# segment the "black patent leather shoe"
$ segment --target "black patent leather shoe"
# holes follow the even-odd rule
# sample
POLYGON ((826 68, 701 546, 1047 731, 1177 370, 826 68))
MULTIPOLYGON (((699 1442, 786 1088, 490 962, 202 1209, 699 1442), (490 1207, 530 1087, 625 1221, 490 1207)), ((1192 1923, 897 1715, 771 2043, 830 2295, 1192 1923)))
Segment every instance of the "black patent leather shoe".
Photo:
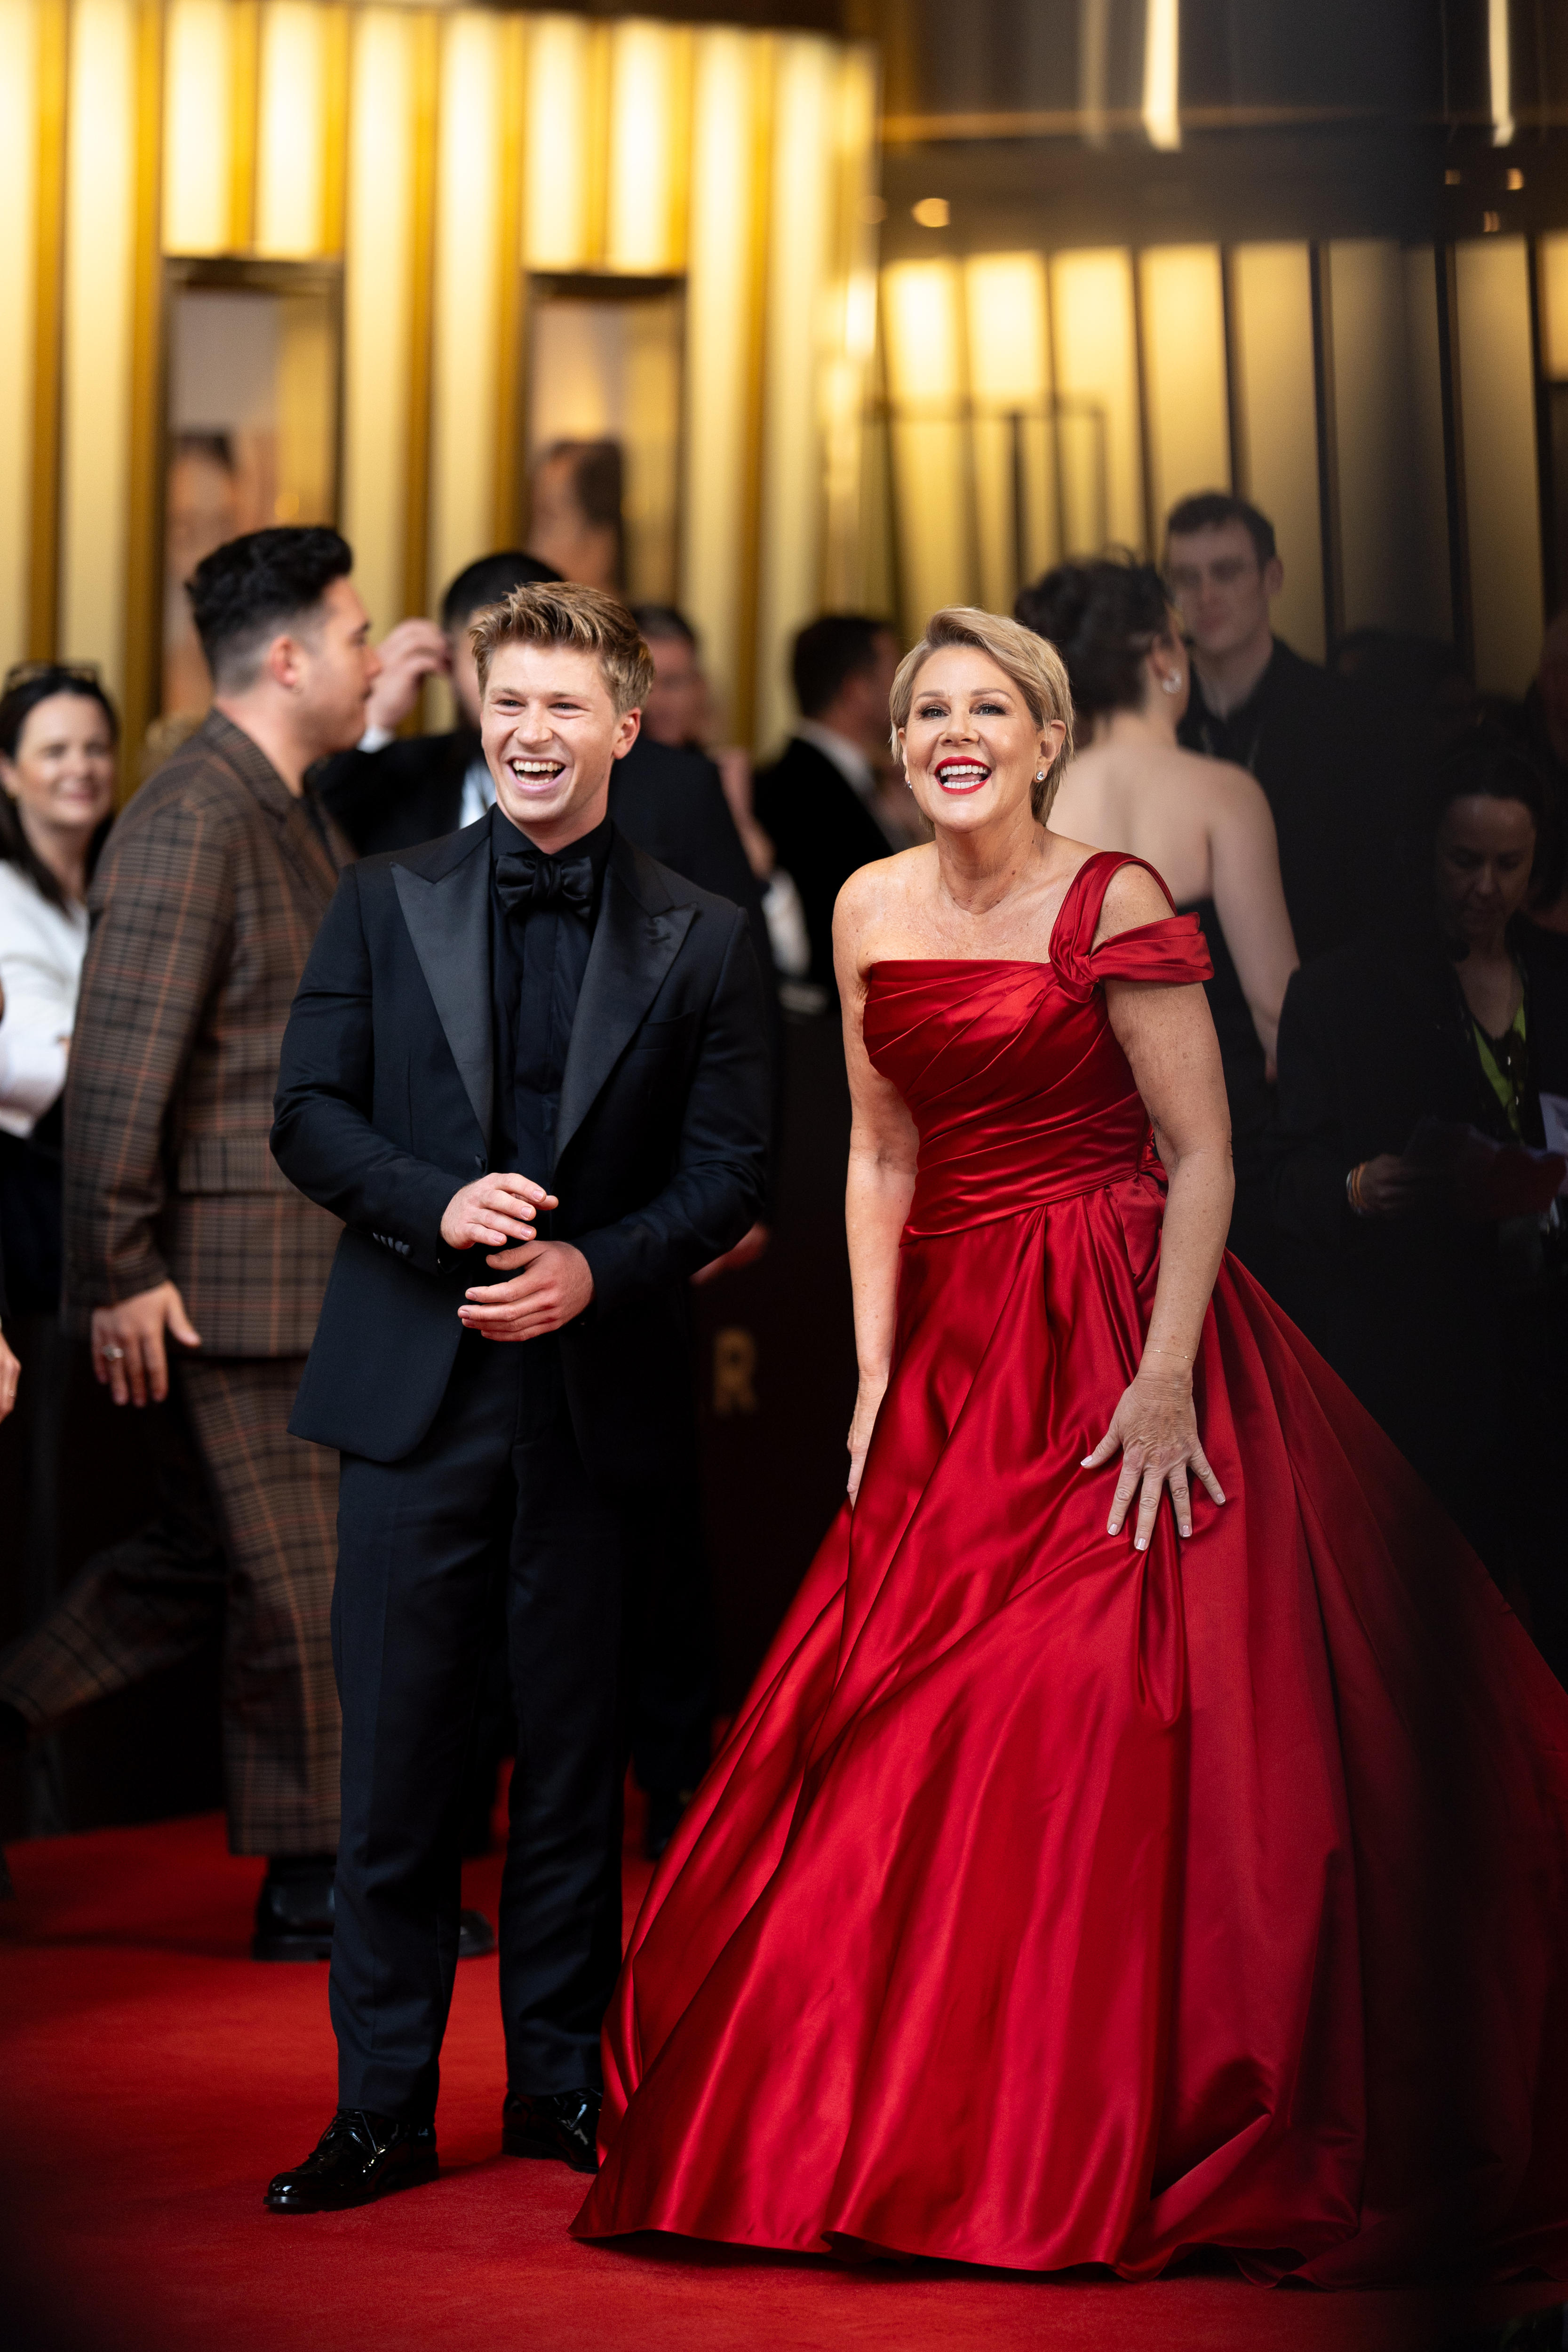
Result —
POLYGON ((266 2208, 279 2212, 318 2212, 347 2210, 437 2178, 438 2173, 435 2125, 400 2125, 384 2116, 363 2111, 339 2110, 311 2153, 299 2166, 276 2175, 264 2196, 266 2208))
POLYGON ((459 1916, 458 1959, 486 1957, 496 1948, 496 1932, 484 1915, 476 1909, 464 1908, 459 1916))
POLYGON ((508 2094, 502 2110, 502 2151, 512 2156, 559 2159, 579 2172, 597 2172, 596 2136, 601 2105, 600 2092, 582 2089, 556 2095, 508 2094))

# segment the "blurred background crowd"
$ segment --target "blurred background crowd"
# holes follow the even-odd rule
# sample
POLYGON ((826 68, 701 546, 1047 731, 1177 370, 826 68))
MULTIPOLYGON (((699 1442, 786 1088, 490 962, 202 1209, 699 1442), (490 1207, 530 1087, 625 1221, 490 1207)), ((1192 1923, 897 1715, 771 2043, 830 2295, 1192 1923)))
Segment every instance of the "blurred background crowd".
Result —
MULTIPOLYGON (((326 1273, 305 1242, 227 1263, 226 1214, 284 1233, 286 1188, 214 1110, 238 1032, 258 1104, 286 1008, 249 992, 256 957, 294 969, 342 863, 467 824, 490 805, 468 626, 518 583, 561 577, 608 589, 634 610, 658 676, 611 814, 652 855, 747 908, 775 1021, 777 1139, 767 1217, 691 1293, 695 1460, 679 1469, 630 1734, 652 1846, 667 1837, 840 1496, 854 1370, 840 1209, 847 1120, 830 946, 833 900, 849 873, 921 837, 887 739, 888 691, 900 654, 941 602, 1011 610, 1062 650, 1078 719, 1056 829, 1149 860, 1206 932, 1238 1173, 1231 1244, 1442 1496, 1558 1674, 1568 1680, 1568 1539, 1550 1491, 1568 1397, 1568 39, 1554 14, 1489 0, 1377 11, 1184 0, 727 8, 724 21, 242 0, 13 0, 1 12, 15 228, 0 263, 32 362, 0 396, 0 633, 16 657, 0 692, 0 1840, 226 1801, 236 1849, 268 1858, 257 1948, 281 1954, 331 1888, 331 1815, 268 1811, 267 1709, 310 1719, 324 1653, 280 1702, 254 1670, 270 1621, 331 1580, 330 1506, 276 1435, 326 1273), (83 961, 110 887, 144 901, 150 958, 172 885, 136 861, 135 796, 195 772, 273 822, 289 875, 230 843, 204 865, 201 952, 180 912, 179 1018, 83 961), (279 542, 264 622, 350 597, 364 624, 287 743, 213 691, 209 656, 249 620, 234 542, 260 529, 279 542), (172 1276, 184 1249, 216 1303, 163 1384, 89 1346, 91 1310, 172 1276)), ((472 1750, 469 1844, 483 1844, 510 1713, 499 1648, 472 1750)))

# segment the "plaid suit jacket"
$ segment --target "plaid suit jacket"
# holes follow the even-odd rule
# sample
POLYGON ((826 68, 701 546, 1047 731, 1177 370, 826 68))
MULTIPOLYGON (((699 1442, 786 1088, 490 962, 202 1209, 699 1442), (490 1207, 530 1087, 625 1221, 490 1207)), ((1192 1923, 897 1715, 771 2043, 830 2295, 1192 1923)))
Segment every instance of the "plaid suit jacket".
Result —
POLYGON ((90 888, 91 929, 65 1096, 65 1294, 69 1324, 85 1332, 91 1310, 174 1279, 208 1356, 271 1357, 307 1351, 341 1225, 284 1179, 268 1145, 283 1029, 309 951, 350 849, 315 804, 295 799, 253 740, 216 710, 138 793, 113 829, 90 888))

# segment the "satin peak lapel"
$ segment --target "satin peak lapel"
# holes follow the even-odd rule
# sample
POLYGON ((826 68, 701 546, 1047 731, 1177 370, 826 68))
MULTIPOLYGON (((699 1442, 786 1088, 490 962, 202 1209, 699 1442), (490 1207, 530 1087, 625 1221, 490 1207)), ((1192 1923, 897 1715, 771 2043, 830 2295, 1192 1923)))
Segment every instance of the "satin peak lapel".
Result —
POLYGON ((493 1058, 489 936, 489 856, 482 843, 443 876, 431 881, 404 864, 394 866, 394 879, 404 917, 438 1018, 488 1150, 493 1109, 493 1058))
POLYGON ((670 906, 655 912, 646 908, 612 864, 605 877, 605 896, 574 1018, 563 1080, 555 1152, 556 1167, 645 1015, 679 949, 697 910, 691 907, 670 906))

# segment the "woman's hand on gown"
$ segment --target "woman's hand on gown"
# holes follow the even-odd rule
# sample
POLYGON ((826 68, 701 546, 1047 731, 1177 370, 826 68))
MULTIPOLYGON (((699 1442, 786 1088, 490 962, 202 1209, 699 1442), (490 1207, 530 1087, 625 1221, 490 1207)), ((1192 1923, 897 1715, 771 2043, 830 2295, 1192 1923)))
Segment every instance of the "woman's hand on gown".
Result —
POLYGON ((877 1382, 861 1379, 847 1440, 850 1460, 847 1486, 848 1498, 852 1504, 857 1496, 872 1433, 887 1384, 886 1377, 877 1382))
POLYGON ((1193 1533, 1189 1469, 1218 1505, 1226 1499, 1201 1446, 1190 1385, 1184 1380, 1168 1380, 1142 1370, 1121 1395, 1106 1433, 1081 1465, 1088 1470, 1101 1467, 1120 1451, 1122 1458, 1107 1525, 1110 1535, 1120 1533, 1135 1493, 1139 1496, 1134 1538, 1136 1549, 1146 1549, 1151 1540, 1163 1489, 1169 1485, 1181 1536, 1193 1533))

